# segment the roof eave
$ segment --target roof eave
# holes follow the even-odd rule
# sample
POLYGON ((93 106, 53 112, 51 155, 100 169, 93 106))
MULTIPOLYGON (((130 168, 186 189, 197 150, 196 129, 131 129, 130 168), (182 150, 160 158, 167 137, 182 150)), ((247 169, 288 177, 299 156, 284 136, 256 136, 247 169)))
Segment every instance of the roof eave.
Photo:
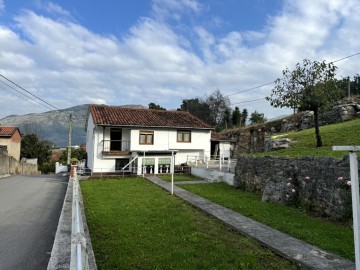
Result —
POLYGON ((196 127, 192 127, 168 126, 155 126, 137 125, 125 125, 117 124, 119 125, 111 124, 97 124, 95 123, 96 126, 114 127, 130 127, 147 128, 164 128, 181 129, 192 129, 209 130, 214 130, 214 128, 196 127))

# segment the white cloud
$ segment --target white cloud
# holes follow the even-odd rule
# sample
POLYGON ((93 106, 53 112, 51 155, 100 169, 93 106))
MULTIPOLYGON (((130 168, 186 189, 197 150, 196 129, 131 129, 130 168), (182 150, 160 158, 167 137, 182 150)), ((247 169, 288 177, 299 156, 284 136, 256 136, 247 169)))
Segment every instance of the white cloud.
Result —
MULTIPOLYGON (((152 101, 170 109, 178 107, 181 103, 181 99, 199 97, 219 89, 226 94, 242 91, 275 80, 286 66, 290 68, 305 58, 316 60, 334 60, 359 51, 358 47, 360 16, 358 12, 360 7, 358 2, 349 0, 345 4, 335 0, 301 1, 287 1, 278 16, 270 18, 263 31, 253 32, 245 32, 233 31, 220 36, 201 25, 187 28, 189 35, 182 35, 177 27, 167 21, 170 13, 177 19, 190 14, 199 14, 205 10, 197 1, 153 0, 153 17, 142 18, 130 28, 126 36, 120 38, 100 35, 84 27, 73 20, 70 13, 55 4, 48 4, 49 10, 64 17, 60 20, 44 16, 28 10, 15 17, 16 29, 0 25, 0 72, 58 107, 63 108, 82 103, 137 104, 146 105, 152 101)), ((262 98, 270 94, 271 85, 231 96, 232 103, 248 109, 250 113, 255 110, 262 112, 269 118, 278 115, 285 114, 283 110, 271 108, 266 101, 247 103, 240 102, 262 98)), ((0 89, 2 93, 0 118, 8 114, 14 113, 14 98, 10 90, 0 89)), ((352 76, 360 72, 360 61, 350 60, 338 62, 339 74, 352 76)), ((24 113, 39 110, 38 106, 27 106, 26 101, 20 100, 15 112, 24 113)))
POLYGON ((190 13, 188 12, 200 13, 203 8, 203 6, 196 0, 184 0, 180 1, 176 0, 153 0, 152 3, 152 9, 154 17, 158 20, 163 20, 167 19, 180 20, 183 14, 190 13))
POLYGON ((44 5, 45 10, 49 13, 51 13, 62 16, 69 18, 73 18, 71 14, 69 12, 58 5, 52 2, 47 2, 45 6, 44 5))

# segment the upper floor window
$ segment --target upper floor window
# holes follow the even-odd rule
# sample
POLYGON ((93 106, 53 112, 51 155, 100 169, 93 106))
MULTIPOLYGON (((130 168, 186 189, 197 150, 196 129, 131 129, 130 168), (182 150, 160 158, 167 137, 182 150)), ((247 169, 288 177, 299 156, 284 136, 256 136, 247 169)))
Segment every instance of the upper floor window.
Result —
POLYGON ((189 142, 190 144, 191 140, 191 131, 189 130, 178 130, 177 133, 177 142, 189 142))
POLYGON ((140 131, 139 140, 139 144, 149 144, 149 145, 153 144, 154 136, 154 132, 152 131, 140 131))

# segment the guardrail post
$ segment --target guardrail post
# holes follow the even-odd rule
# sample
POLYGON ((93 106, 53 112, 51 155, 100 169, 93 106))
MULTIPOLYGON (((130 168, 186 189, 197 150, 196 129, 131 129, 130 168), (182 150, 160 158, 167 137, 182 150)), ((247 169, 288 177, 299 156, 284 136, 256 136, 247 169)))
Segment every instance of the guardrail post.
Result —
POLYGON ((222 157, 220 154, 219 161, 219 170, 222 171, 222 157))
POLYGON ((360 217, 359 194, 359 188, 358 165, 358 160, 356 152, 360 151, 360 146, 333 146, 333 150, 349 151, 350 167, 351 184, 352 200, 353 224, 354 236, 355 252, 355 256, 356 270, 360 270, 360 217))

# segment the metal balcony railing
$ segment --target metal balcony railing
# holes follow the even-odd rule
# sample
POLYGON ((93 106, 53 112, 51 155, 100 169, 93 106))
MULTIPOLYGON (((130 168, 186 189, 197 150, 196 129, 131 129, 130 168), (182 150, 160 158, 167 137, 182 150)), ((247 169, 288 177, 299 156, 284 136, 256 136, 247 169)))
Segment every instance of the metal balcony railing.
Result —
POLYGON ((103 140, 103 152, 120 151, 129 151, 130 149, 130 141, 128 140, 103 140))

